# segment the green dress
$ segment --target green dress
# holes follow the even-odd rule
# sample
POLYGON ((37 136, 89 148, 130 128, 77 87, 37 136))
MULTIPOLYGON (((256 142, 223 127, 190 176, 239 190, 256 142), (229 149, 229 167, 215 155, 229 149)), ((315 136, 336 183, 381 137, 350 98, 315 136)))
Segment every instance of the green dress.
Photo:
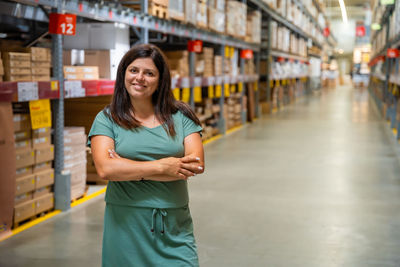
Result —
MULTIPOLYGON (((102 262, 102 267, 159 266, 198 266, 197 250, 193 233, 193 226, 188 203, 188 196, 187 181, 180 180, 172 182, 140 181, 126 181, 118 182, 112 181, 108 183, 105 200, 106 204, 104 224, 102 262)), ((168 157, 184 157, 184 147, 183 142, 185 137, 196 132, 201 132, 202 128, 178 111, 173 117, 176 136, 170 137, 161 125, 155 128, 141 127, 131 130, 127 130, 119 126, 102 111, 97 115, 90 130, 88 145, 92 136, 101 135, 111 137, 115 143, 115 151, 122 157, 138 161, 150 161, 168 157)))

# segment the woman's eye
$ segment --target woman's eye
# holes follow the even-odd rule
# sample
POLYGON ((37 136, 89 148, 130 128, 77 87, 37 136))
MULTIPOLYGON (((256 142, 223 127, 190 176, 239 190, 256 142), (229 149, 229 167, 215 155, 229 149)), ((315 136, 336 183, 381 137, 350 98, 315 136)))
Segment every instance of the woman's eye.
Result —
POLYGON ((132 73, 137 73, 137 69, 134 68, 132 69, 131 70, 132 73))
POLYGON ((153 76, 155 75, 151 72, 148 72, 147 75, 152 77, 153 76))

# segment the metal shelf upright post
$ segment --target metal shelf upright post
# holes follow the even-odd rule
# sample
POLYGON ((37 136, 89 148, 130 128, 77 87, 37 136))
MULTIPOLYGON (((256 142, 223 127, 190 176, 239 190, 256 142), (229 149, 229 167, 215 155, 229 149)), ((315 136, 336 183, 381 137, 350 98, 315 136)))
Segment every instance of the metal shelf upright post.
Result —
MULTIPOLYGON (((259 84, 259 80, 255 80, 257 81, 254 81, 255 93, 255 113, 257 118, 260 118, 261 116, 260 103, 259 104, 260 95, 259 90, 260 92, 259 84)), ((255 55, 255 61, 256 73, 259 73, 260 69, 260 52, 256 52, 255 55)))
MULTIPOLYGON (((220 106, 219 118, 218 127, 221 135, 226 133, 226 124, 224 116, 224 111, 225 95, 224 88, 221 84, 225 81, 224 80, 223 78, 222 81, 220 85, 219 86, 221 87, 220 92, 219 106, 220 106)), ((225 61, 225 44, 221 44, 220 49, 220 54, 222 58, 221 63, 222 75, 224 75, 225 65, 224 67, 225 61)))
POLYGON ((269 111, 271 112, 272 109, 271 96, 270 72, 271 68, 270 66, 271 62, 270 49, 271 51, 271 17, 269 16, 267 16, 267 44, 266 57, 267 61, 266 66, 266 87, 267 101, 269 104, 269 111))
MULTIPOLYGON (((59 81, 59 99, 54 101, 55 105, 54 109, 55 111, 55 130, 54 135, 55 157, 54 161, 55 181, 54 185, 55 199, 55 208, 64 211, 70 209, 71 195, 70 174, 66 173, 63 173, 64 165, 64 87, 63 64, 63 51, 62 47, 63 37, 61 34, 52 34, 52 40, 53 44, 54 74, 55 78, 59 81)), ((58 5, 57 8, 53 8, 53 12, 62 13, 62 1, 58 1, 58 5)))
MULTIPOLYGON (((190 51, 189 54, 189 78, 191 82, 190 83, 190 96, 189 103, 193 110, 194 110, 195 106, 194 95, 194 84, 195 70, 195 66, 196 56, 194 51, 190 51)), ((193 37, 192 40, 194 40, 193 37)))
MULTIPOLYGON (((244 109, 244 101, 243 101, 245 93, 245 86, 243 86, 243 81, 239 81, 241 84, 242 89, 241 94, 241 98, 240 102, 241 106, 241 118, 242 124, 245 124, 247 120, 247 113, 244 109)), ((243 76, 245 73, 245 59, 241 57, 240 58, 240 74, 243 78, 243 76)))

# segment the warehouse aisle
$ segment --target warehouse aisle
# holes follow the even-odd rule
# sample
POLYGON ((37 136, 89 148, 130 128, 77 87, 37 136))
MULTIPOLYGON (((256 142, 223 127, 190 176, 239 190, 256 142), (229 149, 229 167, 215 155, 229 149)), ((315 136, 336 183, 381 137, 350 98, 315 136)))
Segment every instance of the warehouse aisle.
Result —
MULTIPOLYGON (((368 100, 367 91, 345 87, 340 87, 301 100, 278 113, 258 120, 242 129, 206 146, 206 174, 193 178, 190 183, 191 205, 200 256, 201 266, 211 267, 232 266, 304 266, 309 267, 354 266, 399 266, 400 260, 400 168, 389 138, 383 128, 388 126, 381 120, 368 100)), ((102 222, 104 203, 101 197, 77 207, 72 211, 58 216, 0 243, 0 266, 69 266, 100 266, 102 222)))

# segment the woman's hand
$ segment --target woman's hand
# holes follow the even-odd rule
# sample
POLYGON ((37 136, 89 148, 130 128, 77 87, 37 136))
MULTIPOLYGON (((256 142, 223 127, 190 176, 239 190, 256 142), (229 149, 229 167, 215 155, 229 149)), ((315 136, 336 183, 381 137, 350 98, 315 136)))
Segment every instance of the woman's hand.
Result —
POLYGON ((202 173, 203 169, 199 164, 200 158, 192 156, 185 156, 187 157, 179 158, 171 157, 160 159, 159 161, 161 168, 161 173, 170 176, 185 180, 192 176, 194 176, 199 173, 202 173))

